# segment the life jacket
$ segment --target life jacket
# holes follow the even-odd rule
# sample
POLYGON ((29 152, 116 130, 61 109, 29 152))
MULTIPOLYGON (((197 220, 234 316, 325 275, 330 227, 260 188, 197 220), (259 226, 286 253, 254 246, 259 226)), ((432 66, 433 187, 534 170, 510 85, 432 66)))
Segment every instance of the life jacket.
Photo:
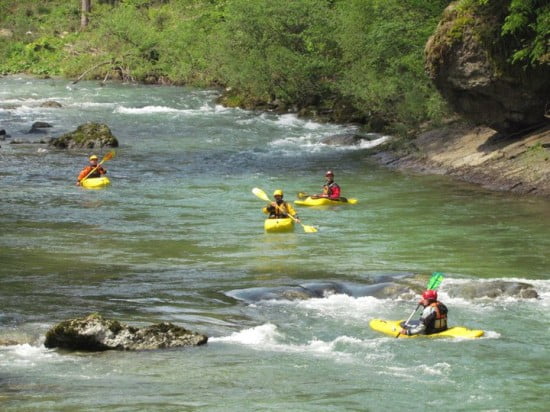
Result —
POLYGON ((278 219, 281 218, 286 218, 290 214, 294 216, 296 213, 292 206, 286 202, 283 201, 276 207, 270 205, 264 208, 264 213, 269 213, 269 218, 274 218, 278 219))
POLYGON ((336 199, 340 197, 340 192, 341 190, 338 184, 333 181, 333 182, 324 185, 323 188, 323 194, 332 199, 336 199))
POLYGON ((88 165, 81 171, 77 179, 79 182, 87 176, 87 178, 95 178, 100 177, 106 173, 105 169, 104 169, 100 166, 95 167, 93 166, 88 165), (95 168, 95 169, 91 174, 90 172, 95 168), (89 175, 87 174, 90 173, 89 175))
POLYGON ((433 308, 435 312, 436 316, 434 320, 430 325, 426 325, 426 334, 430 334, 440 332, 447 330, 447 316, 448 310, 446 306, 442 303, 437 301, 430 304, 429 306, 433 308))

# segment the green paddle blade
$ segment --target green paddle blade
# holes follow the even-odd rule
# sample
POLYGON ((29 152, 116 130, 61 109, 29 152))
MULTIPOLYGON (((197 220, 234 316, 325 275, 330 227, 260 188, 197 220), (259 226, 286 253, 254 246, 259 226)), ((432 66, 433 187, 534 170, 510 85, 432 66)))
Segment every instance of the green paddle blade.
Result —
POLYGON ((427 290, 434 290, 439 286, 443 279, 443 274, 440 272, 434 272, 431 277, 429 281, 427 286, 427 290))

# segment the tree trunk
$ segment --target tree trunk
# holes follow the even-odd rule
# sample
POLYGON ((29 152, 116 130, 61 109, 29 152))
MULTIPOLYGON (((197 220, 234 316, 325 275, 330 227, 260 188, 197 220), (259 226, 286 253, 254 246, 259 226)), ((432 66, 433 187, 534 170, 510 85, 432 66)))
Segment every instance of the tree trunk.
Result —
POLYGON ((81 6, 82 4, 81 11, 81 28, 85 28, 88 24, 89 21, 88 16, 91 10, 91 0, 81 0, 81 6))

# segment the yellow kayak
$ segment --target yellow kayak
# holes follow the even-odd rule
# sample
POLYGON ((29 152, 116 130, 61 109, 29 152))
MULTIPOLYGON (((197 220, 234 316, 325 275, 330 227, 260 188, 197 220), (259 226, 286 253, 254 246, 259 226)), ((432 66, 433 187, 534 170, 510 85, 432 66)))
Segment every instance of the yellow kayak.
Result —
POLYGON ((110 184, 110 180, 105 176, 100 176, 102 177, 93 178, 89 178, 84 180, 80 182, 81 186, 87 189, 100 189, 105 187, 110 184))
POLYGON ((309 196, 304 199, 294 201, 295 205, 306 206, 322 206, 339 205, 356 204, 358 199, 352 198, 341 198, 341 200, 334 200, 327 198, 313 198, 309 196))
POLYGON ((369 326, 374 330, 394 337, 405 338, 415 338, 420 337, 435 338, 439 337, 466 338, 478 338, 484 335, 484 330, 473 330, 458 326, 452 327, 442 332, 426 335, 398 335, 398 334, 402 328, 401 325, 405 320, 391 320, 373 319, 369 322, 369 326))
POLYGON ((282 218, 280 219, 266 219, 264 223, 264 228, 266 232, 290 232, 294 231, 294 221, 290 218, 282 218))

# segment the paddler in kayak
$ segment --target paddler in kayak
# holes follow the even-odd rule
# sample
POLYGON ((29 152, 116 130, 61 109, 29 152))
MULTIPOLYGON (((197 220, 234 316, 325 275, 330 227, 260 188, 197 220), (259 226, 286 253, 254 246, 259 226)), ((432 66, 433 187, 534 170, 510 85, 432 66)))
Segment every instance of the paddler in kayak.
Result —
POLYGON ((326 198, 334 200, 340 200, 340 195, 341 191, 340 187, 334 180, 334 173, 330 170, 325 173, 326 182, 323 186, 323 193, 321 194, 312 195, 311 198, 315 199, 320 198, 326 198))
POLYGON ((420 318, 417 324, 407 325, 403 325, 403 328, 399 334, 406 335, 412 335, 423 334, 427 335, 447 330, 447 317, 448 309, 444 304, 438 301, 438 295, 436 290, 427 290, 423 292, 421 300, 419 302, 424 308, 420 318))
POLYGON ((92 154, 89 158, 89 165, 88 165, 82 169, 78 176, 76 185, 80 185, 81 180, 85 178, 95 178, 100 177, 106 174, 108 172, 100 165, 98 165, 98 156, 92 154))
POLYGON ((275 219, 288 218, 289 215, 293 218, 299 223, 300 221, 295 210, 292 205, 282 199, 284 195, 282 190, 276 189, 273 194, 275 201, 270 203, 270 204, 262 209, 263 213, 269 214, 269 219, 275 219))

